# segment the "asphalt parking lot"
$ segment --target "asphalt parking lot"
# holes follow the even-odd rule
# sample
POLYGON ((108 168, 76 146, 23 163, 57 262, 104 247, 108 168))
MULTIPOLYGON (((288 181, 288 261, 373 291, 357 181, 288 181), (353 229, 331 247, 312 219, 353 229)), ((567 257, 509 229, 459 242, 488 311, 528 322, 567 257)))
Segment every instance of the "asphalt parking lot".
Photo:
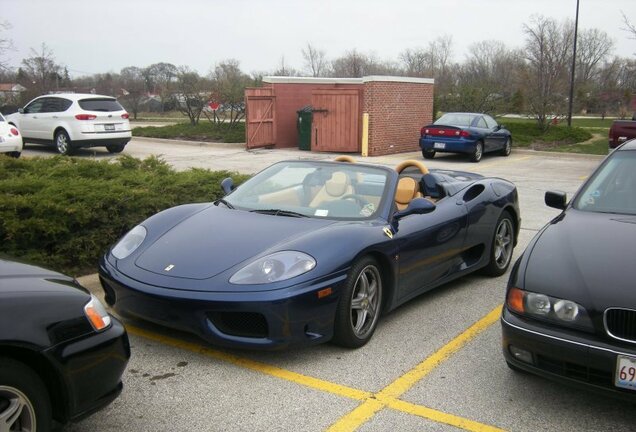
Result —
MULTIPOLYGON (((64 431, 167 431, 182 430, 223 431, 227 430, 336 431, 356 430, 365 431, 433 431, 468 430, 472 431, 633 430, 634 421, 633 405, 567 387, 537 377, 511 372, 501 356, 499 314, 508 275, 493 279, 474 274, 419 297, 383 318, 371 342, 358 350, 347 350, 329 344, 277 352, 262 352, 229 350, 211 346, 192 336, 136 321, 126 321, 133 354, 124 378, 124 392, 113 404, 84 421, 65 427, 64 431)), ((543 205, 543 192, 555 189, 573 193, 601 159, 597 158, 514 151, 510 157, 487 156, 477 165, 455 155, 443 156, 425 162, 429 167, 464 170, 510 179, 518 186, 522 215, 522 228, 515 256, 519 255, 537 230, 559 212, 543 205)), ((237 146, 176 145, 152 140, 133 140, 125 152, 139 157, 157 153, 180 170, 190 166, 253 172, 277 160, 308 157, 330 159, 335 155, 306 153, 295 150, 246 152, 237 146)), ((371 162, 393 166, 407 158, 421 159, 420 152, 367 159, 371 162)), ((83 150, 80 155, 99 158, 112 157, 103 149, 83 150)), ((101 292, 94 276, 81 279, 92 291, 101 292)), ((31 146, 24 155, 54 154, 31 146)))

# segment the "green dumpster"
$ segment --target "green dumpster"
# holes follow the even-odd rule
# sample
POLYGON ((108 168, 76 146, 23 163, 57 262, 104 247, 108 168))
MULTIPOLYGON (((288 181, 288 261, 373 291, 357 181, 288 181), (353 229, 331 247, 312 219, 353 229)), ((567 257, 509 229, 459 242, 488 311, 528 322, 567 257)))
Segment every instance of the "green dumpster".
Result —
POLYGON ((297 127, 299 138, 299 150, 311 150, 311 139, 312 117, 312 106, 306 106, 301 109, 297 111, 298 116, 297 123, 297 127))

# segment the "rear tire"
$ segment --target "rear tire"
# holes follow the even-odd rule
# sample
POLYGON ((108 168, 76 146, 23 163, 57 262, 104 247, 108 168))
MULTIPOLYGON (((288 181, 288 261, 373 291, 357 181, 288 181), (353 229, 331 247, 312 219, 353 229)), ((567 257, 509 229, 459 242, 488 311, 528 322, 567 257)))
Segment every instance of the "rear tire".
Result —
POLYGON ((377 326, 382 305, 383 288, 380 267, 374 258, 367 256, 355 262, 351 268, 340 298, 335 317, 333 342, 341 346, 349 348, 357 348, 363 346, 370 340, 377 326))
POLYGON ((424 159, 433 159, 435 156, 436 152, 433 150, 422 150, 422 154, 424 159))
POLYGON ((123 151, 125 147, 125 143, 124 145, 107 145, 106 147, 109 153, 119 153, 123 151))
POLYGON ((21 152, 16 151, 14 152, 9 152, 8 155, 12 157, 17 159, 18 158, 21 156, 21 152))
POLYGON ((489 253, 489 262, 483 271, 485 274, 493 277, 500 276, 506 272, 511 262, 514 248, 514 223, 512 217, 508 211, 504 211, 500 216, 494 229, 491 249, 489 253))
POLYGON ((51 428, 51 406, 48 391, 42 380, 32 369, 21 363, 9 358, 0 358, 0 418, 9 423, 0 424, 0 430, 27 431, 49 432, 51 428))
POLYGON ((59 154, 64 155, 70 155, 72 152, 71 140, 66 131, 60 129, 55 135, 55 145, 57 150, 59 154))
POLYGON ((481 142, 477 142, 475 146, 475 148, 470 158, 471 161, 477 163, 482 159, 483 153, 483 143, 481 142))

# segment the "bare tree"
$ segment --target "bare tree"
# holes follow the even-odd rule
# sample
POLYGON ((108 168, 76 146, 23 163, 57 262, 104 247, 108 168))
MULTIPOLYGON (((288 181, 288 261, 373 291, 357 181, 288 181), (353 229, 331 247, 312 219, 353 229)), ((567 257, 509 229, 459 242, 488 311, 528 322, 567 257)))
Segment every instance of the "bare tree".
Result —
POLYGON ((155 95, 159 96, 162 108, 162 112, 165 108, 166 102, 171 99, 173 82, 180 72, 176 66, 170 63, 160 62, 149 66, 143 70, 143 75, 146 82, 146 88, 155 95))
POLYGON ((455 93, 455 101, 446 101, 453 104, 452 109, 460 111, 491 112, 505 111, 516 89, 515 85, 516 66, 520 64, 519 54, 510 50, 501 41, 481 41, 470 46, 468 58, 459 68, 455 93))
MULTIPOLYGON (((252 79, 247 75, 241 71, 238 60, 232 59, 228 59, 216 65, 210 77, 212 81, 212 90, 211 97, 213 101, 220 104, 220 113, 227 116, 227 124, 230 128, 235 126, 238 122, 244 118, 245 114, 244 92, 246 87, 252 84, 252 79)), ((216 110, 211 116, 204 110, 204 115, 211 121, 217 123, 221 123, 222 119, 218 116, 216 110)))
POLYGON ((272 74, 272 75, 277 76, 298 76, 300 75, 298 71, 292 67, 286 65, 284 56, 281 56, 280 63, 278 67, 272 74))
POLYGON ((579 34, 577 44, 577 57, 576 72, 579 82, 586 82, 594 78, 597 65, 608 57, 614 48, 614 41, 608 36, 606 32, 595 28, 583 30, 579 34))
POLYGON ((570 63, 574 29, 570 21, 559 23, 554 19, 541 16, 534 16, 530 25, 524 24, 523 29, 526 36, 525 51, 525 56, 527 63, 524 79, 530 89, 527 96, 528 105, 541 130, 547 130, 550 124, 550 117, 563 115, 567 99, 568 67, 570 63))
POLYGON ((5 57, 7 52, 14 49, 13 43, 11 39, 4 37, 4 32, 8 31, 12 27, 8 21, 0 22, 0 71, 8 71, 8 61, 5 57))
POLYGON ((122 69, 120 73, 121 83, 123 87, 122 91, 123 95, 122 101, 129 112, 132 112, 134 118, 136 121, 139 111, 140 105, 145 93, 145 88, 144 79, 141 68, 133 66, 129 66, 122 69))
POLYGON ((22 69, 31 81, 31 84, 35 86, 39 94, 44 94, 55 88, 59 87, 60 74, 61 68, 55 61, 52 50, 43 42, 40 52, 31 49, 31 56, 22 60, 22 69))
POLYGON ((328 75, 328 60, 327 62, 325 51, 318 49, 309 43, 307 43, 307 46, 301 50, 303 57, 305 61, 305 69, 314 77, 320 77, 328 75))
POLYGON ((175 80, 175 85, 176 93, 172 95, 176 108, 184 115, 188 117, 192 126, 198 125, 201 114, 209 97, 209 92, 206 91, 205 81, 194 71, 193 71, 186 66, 182 66, 177 69, 175 80))
POLYGON ((620 11, 623 17, 623 21, 625 25, 625 28, 621 29, 626 31, 631 34, 631 39, 636 39, 636 25, 632 24, 624 12, 620 11))

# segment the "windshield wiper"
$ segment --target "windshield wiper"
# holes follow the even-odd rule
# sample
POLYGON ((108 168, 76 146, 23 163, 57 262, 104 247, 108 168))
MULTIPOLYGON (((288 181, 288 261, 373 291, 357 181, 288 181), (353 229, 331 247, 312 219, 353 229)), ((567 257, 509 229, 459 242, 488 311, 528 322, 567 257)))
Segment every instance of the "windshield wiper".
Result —
POLYGON ((254 210, 250 210, 250 212, 253 212, 265 214, 269 214, 277 216, 300 217, 304 217, 302 218, 309 217, 307 215, 296 212, 286 210, 278 209, 256 209, 254 210))
POLYGON ((225 199, 221 198, 217 200, 213 203, 218 206, 219 202, 220 203, 224 204, 227 208, 231 209, 235 209, 235 207, 227 201, 225 199))

